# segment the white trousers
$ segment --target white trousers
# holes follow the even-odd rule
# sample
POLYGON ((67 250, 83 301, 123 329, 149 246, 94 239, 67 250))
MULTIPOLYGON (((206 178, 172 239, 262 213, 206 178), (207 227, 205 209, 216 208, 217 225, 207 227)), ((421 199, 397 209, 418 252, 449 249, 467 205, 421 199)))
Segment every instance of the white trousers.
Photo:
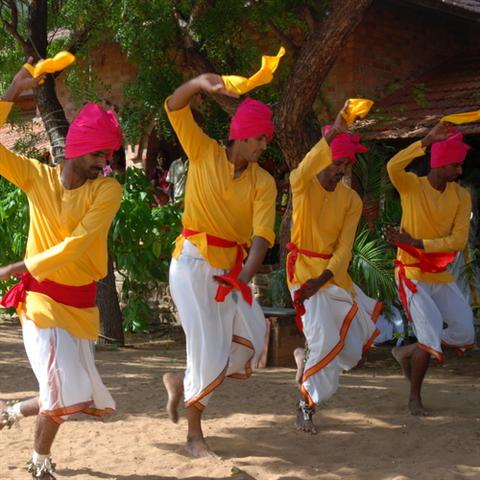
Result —
MULTIPOLYGON (((350 292, 335 285, 331 285, 320 289, 315 295, 305 301, 306 314, 302 317, 304 335, 308 345, 308 349, 302 382, 301 391, 310 407, 328 399, 337 391, 341 371, 350 369, 357 365, 364 353, 370 348, 379 332, 375 325, 376 320, 381 312, 381 303, 367 296, 354 284, 355 297, 350 292)), ((292 288, 292 296, 297 287, 292 288)))
POLYGON ((225 302, 216 302, 215 297, 218 285, 212 276, 225 274, 224 270, 213 268, 201 255, 197 248, 186 239, 179 260, 172 259, 170 267, 169 278, 171 294, 179 313, 182 326, 186 336, 187 363, 184 381, 184 395, 187 408, 192 405, 201 410, 206 406, 212 393, 223 381, 226 376, 242 379, 249 377, 267 345, 267 335, 266 321, 262 311, 255 298, 251 306, 245 302, 239 293, 234 291, 226 297, 225 302))
POLYGON ((103 383, 94 362, 93 345, 92 341, 77 338, 60 328, 39 328, 30 320, 24 317, 22 321, 23 339, 26 352, 39 385, 40 409, 40 415, 48 416, 56 422, 60 423, 71 415, 81 412, 96 416, 101 416, 113 413, 116 404, 103 383))
POLYGON ((437 363, 442 363, 444 359, 442 351, 442 345, 463 350, 473 347, 475 336, 473 318, 473 313, 469 305, 456 283, 427 283, 413 280, 417 287, 417 292, 413 293, 406 287, 407 299, 413 322, 415 332, 420 348, 430 353, 437 363))

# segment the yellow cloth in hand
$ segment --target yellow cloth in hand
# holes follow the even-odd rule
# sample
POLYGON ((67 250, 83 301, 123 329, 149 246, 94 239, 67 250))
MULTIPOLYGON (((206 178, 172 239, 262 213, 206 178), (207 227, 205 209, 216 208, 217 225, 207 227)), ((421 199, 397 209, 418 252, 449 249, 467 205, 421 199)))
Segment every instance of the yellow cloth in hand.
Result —
POLYGON ((471 123, 480 121, 480 110, 475 111, 466 112, 448 115, 441 118, 441 121, 457 124, 471 123))
POLYGON ((57 72, 62 70, 71 65, 75 60, 75 56, 69 52, 65 51, 61 51, 54 57, 41 60, 34 66, 27 63, 23 65, 33 77, 36 78, 43 74, 49 74, 57 72))
POLYGON ((233 75, 223 75, 222 78, 226 89, 234 93, 241 95, 259 86, 270 83, 273 79, 273 75, 279 64, 281 57, 283 57, 285 53, 284 47, 281 47, 276 56, 262 56, 262 64, 260 69, 253 75, 249 78, 233 75))
POLYGON ((351 126, 353 124, 357 117, 364 118, 369 112, 374 103, 374 102, 368 99, 358 98, 353 98, 348 100, 349 102, 346 111, 342 112, 342 115, 347 124, 347 126, 351 126))

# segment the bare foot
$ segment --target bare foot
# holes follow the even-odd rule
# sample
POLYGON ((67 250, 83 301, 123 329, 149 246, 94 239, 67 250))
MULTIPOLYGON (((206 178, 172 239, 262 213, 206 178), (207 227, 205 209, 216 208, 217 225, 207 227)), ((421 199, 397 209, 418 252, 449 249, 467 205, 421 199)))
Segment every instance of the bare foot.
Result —
POLYGON ((186 449, 188 453, 194 457, 199 458, 204 458, 206 457, 219 459, 217 458, 221 458, 213 452, 208 446, 204 438, 197 438, 193 439, 187 439, 186 449))
POLYGON ((421 399, 409 399, 408 407, 411 414, 411 415, 416 416, 428 416, 429 414, 424 408, 421 399))
POLYGON ((168 398, 166 406, 166 411, 168 414, 170 419, 173 423, 177 423, 179 418, 178 413, 178 406, 183 394, 183 382, 184 372, 170 372, 163 375, 163 382, 168 394, 168 398))
POLYGON ((411 378, 411 365, 409 352, 408 347, 394 347, 391 351, 393 358, 398 362, 402 369, 404 375, 409 381, 411 378))
POLYGON ((293 353, 295 361, 297 368, 295 380, 298 385, 301 386, 304 369, 305 357, 305 349, 303 348, 296 348, 293 353))
POLYGON ((303 412, 301 408, 298 408, 296 422, 296 429, 307 433, 316 434, 318 433, 315 425, 312 419, 313 411, 311 415, 307 415, 303 412))

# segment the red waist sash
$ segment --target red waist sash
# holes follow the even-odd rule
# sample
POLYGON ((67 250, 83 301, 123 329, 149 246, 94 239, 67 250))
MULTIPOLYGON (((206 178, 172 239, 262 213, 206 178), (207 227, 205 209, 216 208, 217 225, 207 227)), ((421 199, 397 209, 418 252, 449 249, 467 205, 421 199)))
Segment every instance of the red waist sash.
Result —
POLYGON ((405 286, 413 293, 417 293, 417 287, 406 275, 405 267, 410 267, 419 268, 422 273, 440 273, 446 271, 447 266, 455 260, 456 252, 440 252, 428 253, 421 249, 416 248, 408 244, 396 243, 396 246, 418 260, 417 262, 406 264, 397 259, 393 261, 398 270, 398 287, 400 299, 403 305, 409 321, 413 321, 409 310, 405 286))
MULTIPOLYGON (((237 253, 235 263, 232 269, 226 275, 215 275, 214 279, 222 283, 218 286, 215 298, 216 302, 223 302, 229 293, 234 289, 240 292, 244 300, 250 305, 252 305, 253 297, 250 287, 245 283, 239 280, 238 277, 242 269, 244 257, 244 252, 243 248, 247 246, 239 244, 237 242, 224 239, 206 233, 207 243, 210 246, 214 246, 222 248, 237 248, 237 253)), ((182 234, 186 239, 201 232, 183 228, 182 234)))
MULTIPOLYGON (((298 248, 296 244, 290 242, 286 244, 286 248, 290 251, 290 253, 287 259, 287 266, 286 264, 288 278, 290 282, 294 281, 295 267, 299 253, 312 258, 321 258, 327 260, 332 258, 332 254, 328 254, 320 253, 305 249, 298 248)), ((299 289, 295 291, 293 301, 293 306, 296 312, 295 320, 298 329, 301 333, 303 330, 303 326, 301 318, 305 313, 305 309, 303 301, 301 298, 303 293, 304 285, 301 285, 299 289)))
POLYGON ((6 308, 17 308, 20 303, 24 303, 27 291, 39 293, 46 295, 58 303, 77 308, 91 308, 96 306, 96 282, 80 286, 74 286, 64 285, 50 280, 38 281, 29 273, 25 273, 20 276, 20 282, 11 287, 0 302, 0 305, 6 308))

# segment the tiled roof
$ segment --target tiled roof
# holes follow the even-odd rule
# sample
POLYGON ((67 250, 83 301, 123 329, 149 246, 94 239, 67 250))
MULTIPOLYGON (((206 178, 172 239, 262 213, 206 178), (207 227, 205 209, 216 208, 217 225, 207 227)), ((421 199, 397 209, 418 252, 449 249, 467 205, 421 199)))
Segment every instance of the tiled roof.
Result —
POLYGON ((437 10, 456 15, 473 20, 480 20, 475 18, 477 15, 480 16, 480 0, 406 0, 409 2, 428 8, 437 10), (472 17, 470 14, 476 14, 472 17))
MULTIPOLYGON (((415 138, 423 136, 441 117, 447 114, 471 111, 480 109, 480 55, 465 54, 445 62, 439 67, 424 74, 392 94, 387 96, 378 102, 367 119, 360 124, 367 129, 363 134, 365 139, 380 139, 415 138)), ((480 122, 462 125, 461 130, 466 134, 480 134, 480 122)))
MULTIPOLYGON (((39 137, 34 146, 39 150, 49 149, 50 145, 43 123, 39 118, 35 118, 25 125, 29 135, 31 133, 39 137)), ((14 127, 10 124, 6 124, 0 128, 0 144, 11 150, 19 139, 20 140, 26 135, 18 128, 14 127)))

